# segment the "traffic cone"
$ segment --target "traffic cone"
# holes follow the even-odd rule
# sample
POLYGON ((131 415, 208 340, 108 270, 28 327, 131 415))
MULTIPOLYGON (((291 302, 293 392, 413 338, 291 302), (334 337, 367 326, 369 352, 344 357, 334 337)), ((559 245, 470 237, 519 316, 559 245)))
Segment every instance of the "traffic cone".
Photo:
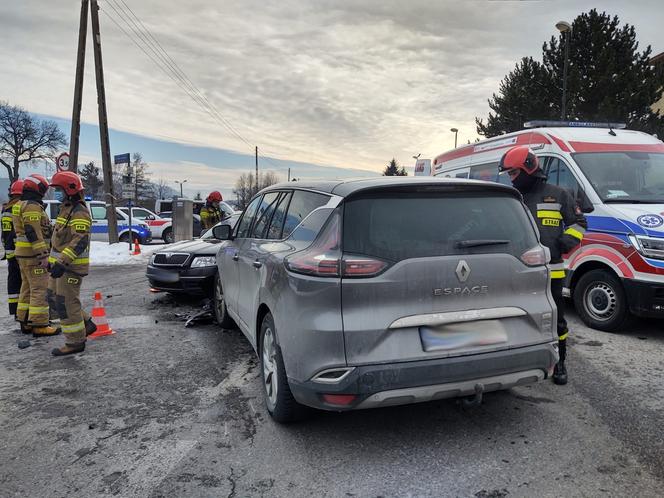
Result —
POLYGON ((140 255, 141 253, 139 242, 137 238, 135 238, 134 241, 134 250, 132 254, 133 255, 140 255))
POLYGON ((91 312, 91 316, 93 321, 97 327, 97 331, 87 337, 91 338, 96 338, 114 334, 116 333, 111 329, 107 320, 101 292, 95 292, 95 304, 91 312))

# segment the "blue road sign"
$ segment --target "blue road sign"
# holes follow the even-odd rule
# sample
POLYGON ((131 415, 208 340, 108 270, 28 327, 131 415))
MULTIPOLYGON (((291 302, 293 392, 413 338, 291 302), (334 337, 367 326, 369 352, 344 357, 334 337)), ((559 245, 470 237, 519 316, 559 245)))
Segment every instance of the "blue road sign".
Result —
POLYGON ((129 164, 130 162, 130 156, 129 152, 124 154, 116 155, 114 157, 114 164, 129 164))

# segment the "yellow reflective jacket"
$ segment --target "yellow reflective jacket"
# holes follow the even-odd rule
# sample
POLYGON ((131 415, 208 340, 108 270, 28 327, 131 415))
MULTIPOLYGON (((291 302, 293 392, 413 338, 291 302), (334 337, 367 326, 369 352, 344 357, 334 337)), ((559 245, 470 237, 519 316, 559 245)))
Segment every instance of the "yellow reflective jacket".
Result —
POLYGON ((15 258, 15 241, 16 235, 14 229, 12 214, 12 207, 20 201, 17 197, 11 199, 3 206, 2 213, 2 241, 7 260, 15 258))
POLYGON ((89 270, 89 261, 91 218, 89 211, 84 202, 74 202, 67 200, 62 204, 55 223, 55 229, 53 235, 51 253, 49 259, 50 264, 60 263, 69 271, 82 276, 87 274, 89 270))
POLYGON ((200 211, 201 223, 202 229, 206 230, 211 228, 221 221, 223 218, 223 214, 220 209, 208 204, 206 204, 200 211))
POLYGON ((12 219, 16 235, 15 244, 15 256, 18 258, 36 258, 41 259, 47 257, 49 253, 51 233, 52 231, 49 219, 41 202, 31 199, 26 199, 14 204, 12 208, 12 219))

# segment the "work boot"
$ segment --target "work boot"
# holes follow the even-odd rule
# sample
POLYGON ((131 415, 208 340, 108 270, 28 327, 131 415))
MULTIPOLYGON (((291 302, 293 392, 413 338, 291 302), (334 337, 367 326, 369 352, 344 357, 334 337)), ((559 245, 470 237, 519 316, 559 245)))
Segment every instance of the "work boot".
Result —
POLYGON ((563 385, 567 384, 568 380, 568 376, 564 360, 560 360, 554 368, 553 378, 553 382, 558 385, 563 385))
POLYGON ((44 337, 53 336, 57 335, 61 333, 61 328, 57 328, 50 326, 43 326, 41 327, 33 327, 32 329, 33 337, 44 337))
POLYGON ((72 345, 66 344, 62 347, 53 349, 50 353, 54 356, 64 356, 83 352, 85 349, 85 343, 79 343, 81 344, 72 345))
POLYGON ((20 329, 23 334, 32 334, 33 332, 32 327, 29 326, 22 322, 18 322, 20 323, 20 329))
POLYGON ((88 336, 92 334, 97 331, 97 327, 95 323, 91 320, 93 319, 89 319, 85 321, 85 328, 86 336, 88 336))

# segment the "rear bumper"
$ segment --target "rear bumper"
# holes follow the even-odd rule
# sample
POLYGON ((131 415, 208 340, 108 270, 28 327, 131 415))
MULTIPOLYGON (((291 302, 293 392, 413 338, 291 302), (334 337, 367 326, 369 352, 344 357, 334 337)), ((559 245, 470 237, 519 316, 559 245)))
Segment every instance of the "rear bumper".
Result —
POLYGON ((166 269, 148 265, 146 275, 152 288, 168 292, 194 294, 199 295, 207 295, 211 293, 213 286, 215 277, 217 270, 216 266, 191 269, 192 268, 176 268, 166 269))
POLYGON ((664 318, 664 283, 637 281, 629 279, 622 279, 623 285, 626 292, 630 310, 633 314, 643 317, 664 318))
POLYGON ((547 343, 510 350, 451 358, 387 364, 357 366, 338 384, 323 384, 312 381, 300 382, 289 379, 291 391, 298 402, 320 409, 340 411, 406 404, 470 395, 474 393, 476 384, 481 384, 485 393, 537 382, 548 377, 558 359, 557 343, 547 343), (322 394, 355 395, 354 400, 343 406, 326 402, 322 394))

